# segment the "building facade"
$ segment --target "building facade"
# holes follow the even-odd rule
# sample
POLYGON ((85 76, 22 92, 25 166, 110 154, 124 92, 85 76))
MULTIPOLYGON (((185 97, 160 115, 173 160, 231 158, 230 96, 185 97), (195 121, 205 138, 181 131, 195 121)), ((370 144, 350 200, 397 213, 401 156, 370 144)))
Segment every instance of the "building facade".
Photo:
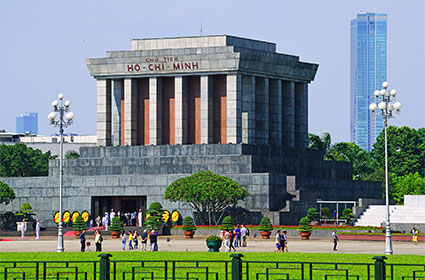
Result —
POLYGON ((350 137, 351 141, 366 150, 370 150, 375 142, 377 137, 383 128, 383 119, 377 114, 370 113, 369 104, 373 102, 375 98, 373 94, 376 89, 380 90, 383 82, 387 80, 387 14, 365 13, 367 14, 358 14, 356 18, 351 21, 350 60, 350 137))
POLYGON ((38 133, 38 113, 37 113, 31 112, 33 113, 28 113, 20 114, 20 115, 16 117, 16 133, 28 133, 32 135, 37 135, 38 133))

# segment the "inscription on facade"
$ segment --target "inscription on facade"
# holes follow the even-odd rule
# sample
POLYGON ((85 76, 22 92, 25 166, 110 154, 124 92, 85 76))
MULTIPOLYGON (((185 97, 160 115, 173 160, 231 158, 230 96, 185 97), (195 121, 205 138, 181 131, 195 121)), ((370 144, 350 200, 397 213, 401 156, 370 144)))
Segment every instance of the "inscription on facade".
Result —
POLYGON ((171 71, 194 70, 200 69, 200 65, 199 61, 185 61, 178 57, 174 56, 164 56, 162 57, 147 57, 144 61, 140 63, 130 64, 126 64, 125 69, 128 72, 152 72, 171 71))

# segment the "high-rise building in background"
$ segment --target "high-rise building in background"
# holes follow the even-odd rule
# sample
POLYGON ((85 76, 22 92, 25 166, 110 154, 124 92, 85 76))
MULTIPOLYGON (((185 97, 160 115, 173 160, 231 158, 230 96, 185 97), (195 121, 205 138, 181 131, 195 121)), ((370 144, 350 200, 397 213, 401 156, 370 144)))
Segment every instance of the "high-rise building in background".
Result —
POLYGON ((387 78, 387 14, 364 13, 366 14, 358 14, 356 18, 351 21, 350 64, 350 140, 365 150, 370 150, 375 142, 377 137, 383 128, 383 119, 376 114, 371 113, 368 105, 374 101, 374 90, 381 89, 381 85, 387 78))
POLYGON ((28 132, 33 135, 37 135, 38 133, 38 113, 34 113, 32 112, 33 113, 28 113, 20 114, 20 115, 16 117, 16 132, 19 133, 26 133, 28 132))

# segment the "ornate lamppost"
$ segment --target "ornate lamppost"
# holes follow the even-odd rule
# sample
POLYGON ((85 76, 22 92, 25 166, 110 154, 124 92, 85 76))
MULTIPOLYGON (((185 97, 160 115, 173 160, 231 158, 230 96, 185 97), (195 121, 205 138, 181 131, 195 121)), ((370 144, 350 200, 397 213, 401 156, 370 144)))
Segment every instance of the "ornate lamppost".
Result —
POLYGON ((374 94, 376 103, 369 104, 369 109, 374 113, 378 108, 381 112, 380 113, 384 120, 384 131, 385 153, 385 181, 386 203, 386 217, 385 254, 390 255, 394 254, 393 253, 391 236, 390 223, 389 198, 388 173, 388 158, 387 137, 387 133, 388 119, 393 117, 393 111, 399 112, 402 106, 400 102, 394 102, 397 91, 394 89, 388 91, 389 82, 383 82, 382 85, 383 89, 379 90, 375 90, 374 94))
POLYGON ((59 127, 60 139, 59 177, 59 213, 58 238, 57 252, 64 252, 63 232, 62 213, 63 176, 63 145, 64 137, 63 139, 64 128, 70 126, 74 117, 74 113, 70 112, 70 108, 71 102, 67 100, 63 102, 64 96, 63 92, 58 95, 59 101, 55 100, 52 102, 53 110, 48 116, 50 120, 50 124, 56 127, 59 127))

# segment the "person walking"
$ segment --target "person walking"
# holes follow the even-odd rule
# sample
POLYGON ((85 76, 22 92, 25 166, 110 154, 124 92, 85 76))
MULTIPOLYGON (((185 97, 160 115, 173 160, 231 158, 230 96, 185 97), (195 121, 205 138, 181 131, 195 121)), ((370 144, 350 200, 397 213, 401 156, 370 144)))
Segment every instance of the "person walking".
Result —
POLYGON ((110 220, 110 216, 108 212, 105 212, 105 221, 104 226, 105 224, 105 230, 108 231, 109 229, 110 220))
POLYGON ((247 246, 247 242, 246 240, 248 232, 248 229, 243 225, 242 224, 241 233, 241 237, 242 247, 246 247, 247 246))
POLYGON ((287 231, 283 231, 282 239, 283 245, 282 251, 284 251, 288 252, 287 237, 287 231))
POLYGON ((146 252, 147 243, 148 237, 147 230, 145 229, 141 236, 141 243, 142 245, 141 250, 146 252))
POLYGON ((336 251, 337 251, 338 236, 336 232, 336 230, 334 230, 332 234, 332 238, 334 245, 333 250, 336 251))
POLYGON ((418 237, 419 231, 414 227, 411 232, 412 236, 412 240, 416 246, 417 244, 418 246, 418 237))
POLYGON ((96 220, 95 218, 96 226, 98 229, 101 225, 101 217, 99 216, 97 216, 96 220))
POLYGON ((129 250, 133 250, 134 249, 132 243, 133 239, 133 235, 132 231, 129 231, 128 236, 128 240, 129 240, 128 244, 129 250))
POLYGON ((86 246, 86 239, 85 234, 86 230, 83 229, 79 236, 81 248, 81 252, 85 252, 86 246))
POLYGON ((26 225, 25 218, 23 221, 22 219, 21 234, 21 238, 24 238, 25 237, 26 225))
POLYGON ((40 239, 40 223, 38 218, 36 221, 36 239, 40 239))
POLYGON ((122 250, 125 250, 126 244, 126 234, 124 230, 123 230, 121 234, 122 246, 122 250))
POLYGON ((137 215, 138 219, 138 225, 140 228, 143 224, 143 214, 141 209, 139 209, 139 211, 137 215))
POLYGON ((230 235, 229 231, 225 231, 222 236, 223 236, 225 251, 226 252, 230 252, 231 248, 230 250, 230 243, 231 245, 230 239, 230 235))
POLYGON ((151 251, 153 252, 158 251, 157 237, 158 235, 155 229, 153 229, 150 235, 149 235, 151 251))
POLYGON ((134 249, 138 249, 138 236, 137 231, 136 229, 133 233, 133 237, 134 249))
POLYGON ((282 241, 281 230, 277 230, 275 238, 276 248, 275 252, 282 252, 282 241))
POLYGON ((235 240, 234 241, 234 247, 238 247, 241 246, 241 230, 239 225, 237 225, 234 231, 235 240))
POLYGON ((229 232, 230 239, 230 243, 229 246, 231 251, 233 249, 234 252, 236 252, 236 248, 235 248, 233 243, 234 241, 234 234, 232 230, 227 231, 229 232))
POLYGON ((96 252, 101 252, 102 250, 102 246, 103 238, 101 233, 99 229, 98 228, 95 232, 94 236, 96 249, 96 252))

